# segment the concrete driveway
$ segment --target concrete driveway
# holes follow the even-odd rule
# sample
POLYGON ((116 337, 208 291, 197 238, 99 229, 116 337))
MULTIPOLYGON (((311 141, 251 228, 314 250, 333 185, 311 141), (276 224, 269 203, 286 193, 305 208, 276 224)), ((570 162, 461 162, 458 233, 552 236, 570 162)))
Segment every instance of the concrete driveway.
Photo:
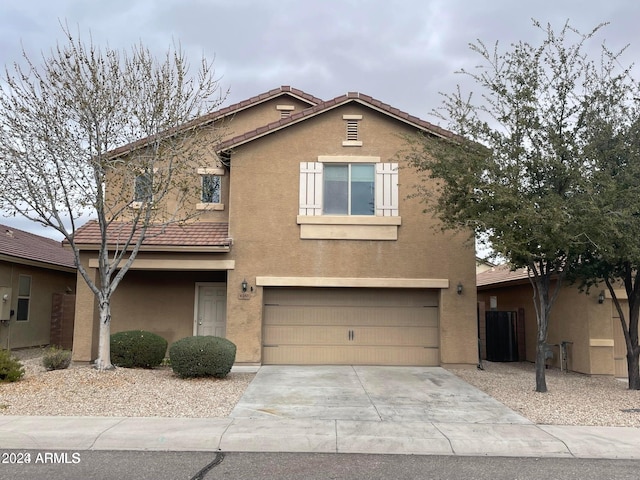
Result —
POLYGON ((468 384, 441 367, 334 366, 262 366, 231 414, 232 418, 313 419, 393 422, 473 423, 484 424, 531 424, 531 422, 484 393, 468 384))

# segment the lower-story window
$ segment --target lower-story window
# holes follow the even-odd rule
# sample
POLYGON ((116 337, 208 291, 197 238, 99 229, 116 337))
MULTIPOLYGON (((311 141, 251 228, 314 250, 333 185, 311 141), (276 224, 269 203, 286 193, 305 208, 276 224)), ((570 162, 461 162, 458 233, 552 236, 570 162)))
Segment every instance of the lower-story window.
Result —
POLYGON ((19 277, 18 300, 17 308, 16 321, 27 321, 29 318, 30 294, 31 292, 31 276, 21 275, 19 277))

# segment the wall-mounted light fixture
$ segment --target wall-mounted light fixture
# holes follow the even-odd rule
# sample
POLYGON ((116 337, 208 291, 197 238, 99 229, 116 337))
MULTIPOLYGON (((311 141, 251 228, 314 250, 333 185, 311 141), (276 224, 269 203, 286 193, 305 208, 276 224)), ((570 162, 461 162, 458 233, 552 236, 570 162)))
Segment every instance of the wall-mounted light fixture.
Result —
POLYGON ((457 294, 460 295, 462 294, 463 290, 463 286, 461 282, 459 282, 457 286, 457 294))
POLYGON ((242 283, 241 284, 242 292, 247 292, 248 284, 246 280, 247 279, 243 279, 242 283))
POLYGON ((598 302, 599 304, 603 304, 605 299, 605 294, 603 289, 598 296, 598 302))

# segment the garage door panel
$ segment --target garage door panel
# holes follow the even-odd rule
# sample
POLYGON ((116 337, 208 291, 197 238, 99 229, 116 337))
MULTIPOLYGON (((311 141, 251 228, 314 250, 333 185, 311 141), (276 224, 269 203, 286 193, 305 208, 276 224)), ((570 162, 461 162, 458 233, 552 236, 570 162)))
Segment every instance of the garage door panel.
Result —
POLYGON ((378 327, 327 328, 323 326, 265 326, 264 333, 264 346, 279 344, 286 345, 360 345, 391 346, 395 345, 437 347, 438 332, 436 327, 404 327, 400 329, 394 326, 378 327))
POLYGON ((390 305, 401 306, 438 306, 438 292, 433 290, 393 289, 350 288, 268 288, 264 290, 264 305, 294 305, 321 306, 329 304, 339 306, 386 306, 390 305))
POLYGON ((351 288, 265 288, 263 294, 264 301, 263 320, 263 364, 343 364, 374 365, 439 365, 438 290, 351 288))
POLYGON ((413 347, 405 347, 401 349, 397 347, 358 347, 354 348, 350 346, 333 347, 313 346, 282 346, 277 348, 273 347, 265 347, 263 363, 268 364, 322 364, 329 365, 333 364, 370 365, 438 365, 439 359, 439 350, 435 348, 413 347))
POLYGON ((402 307, 338 306, 333 305, 323 306, 286 306, 266 305, 264 309, 264 320, 266 325, 307 325, 346 326, 355 324, 362 325, 387 325, 391 323, 398 326, 423 326, 436 327, 438 323, 438 309, 434 307, 402 307), (400 316, 398 310, 402 309, 400 316))

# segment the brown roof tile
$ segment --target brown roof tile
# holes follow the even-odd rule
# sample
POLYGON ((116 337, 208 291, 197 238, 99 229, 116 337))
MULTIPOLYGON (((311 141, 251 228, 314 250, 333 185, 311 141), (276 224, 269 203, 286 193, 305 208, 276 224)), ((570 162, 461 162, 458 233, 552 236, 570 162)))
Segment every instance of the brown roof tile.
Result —
POLYGON ((455 135, 451 132, 446 130, 431 123, 409 114, 373 98, 373 97, 356 92, 348 92, 348 93, 317 104, 293 114, 288 117, 224 141, 219 144, 218 149, 223 150, 239 145, 298 122, 310 116, 316 115, 332 108, 349 102, 356 101, 373 107, 399 119, 410 123, 421 129, 441 137, 453 138, 455 135))
MULTIPOLYGON (((143 241, 144 246, 214 247, 229 246, 230 242, 228 235, 228 223, 199 222, 186 224, 171 224, 163 227, 151 226, 147 229, 147 238, 143 241)), ((99 245, 101 241, 99 225, 97 221, 89 221, 75 232, 74 241, 80 245, 99 245)), ((109 225, 108 238, 110 245, 125 242, 131 229, 131 223, 122 222, 109 225)))
POLYGON ((477 287, 501 284, 506 283, 528 281, 528 273, 526 268, 520 268, 513 271, 509 265, 499 265, 476 275, 476 285, 477 287))
MULTIPOLYGON (((301 90, 287 86, 282 86, 277 88, 223 108, 201 116, 192 120, 179 127, 175 128, 163 133, 163 136, 170 136, 180 131, 208 124, 216 120, 270 99, 287 94, 294 96, 312 105, 322 103, 322 99, 316 97, 301 90)), ((146 145, 149 140, 149 136, 137 141, 117 148, 110 152, 110 155, 116 157, 146 145)))
POLYGON ((0 254, 19 259, 23 259, 71 268, 75 268, 75 259, 72 251, 67 249, 63 248, 62 243, 55 240, 37 235, 8 226, 0 224, 0 254))

